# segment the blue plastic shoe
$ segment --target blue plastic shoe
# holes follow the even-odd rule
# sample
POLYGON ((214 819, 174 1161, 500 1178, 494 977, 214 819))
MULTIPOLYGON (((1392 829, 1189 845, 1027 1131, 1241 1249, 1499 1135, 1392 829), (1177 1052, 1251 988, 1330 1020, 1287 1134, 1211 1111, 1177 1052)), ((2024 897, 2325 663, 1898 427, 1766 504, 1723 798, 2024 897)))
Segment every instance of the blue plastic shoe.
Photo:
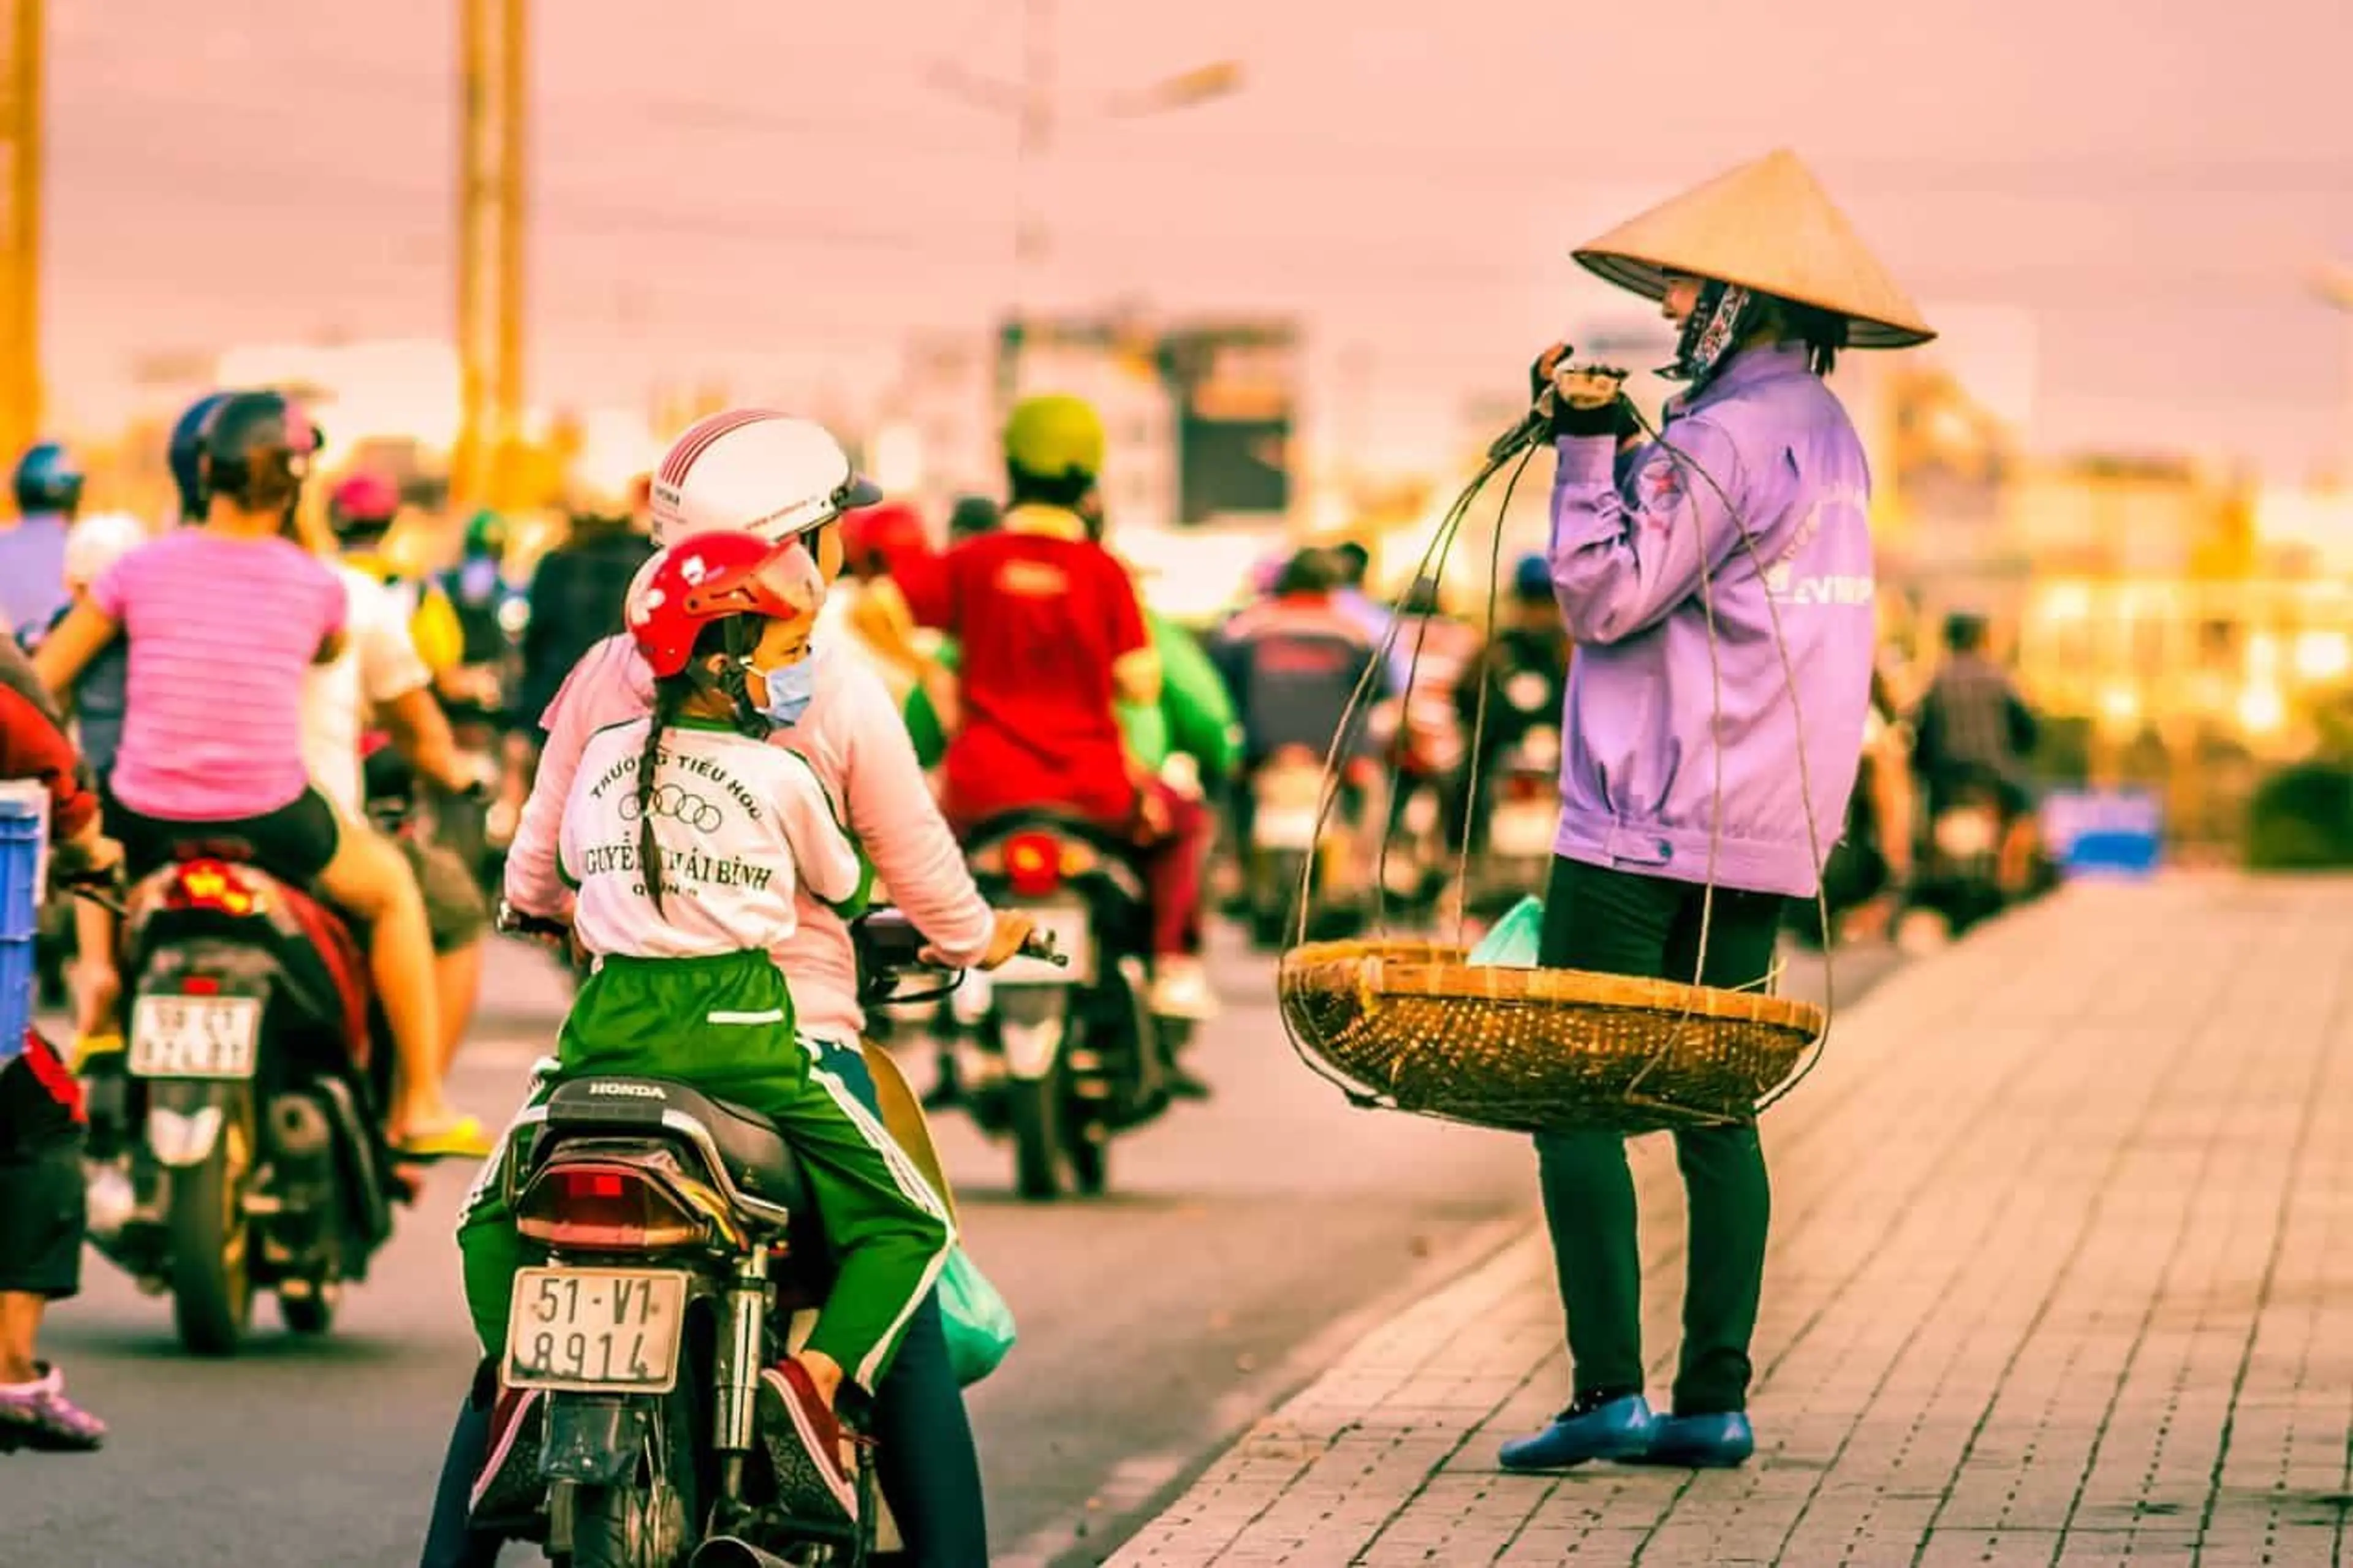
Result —
POLYGON ((1504 1468, 1514 1471, 1540 1472, 1563 1469, 1593 1460, 1630 1460, 1641 1458, 1650 1450, 1654 1422, 1645 1396, 1635 1394, 1618 1399, 1582 1415, 1562 1415, 1535 1436, 1504 1444, 1499 1456, 1504 1468))
POLYGON ((1735 1468, 1744 1464, 1756 1451, 1752 1426, 1746 1414, 1736 1412, 1657 1418, 1650 1425, 1648 1449, 1629 1462, 1660 1467, 1701 1469, 1735 1468))

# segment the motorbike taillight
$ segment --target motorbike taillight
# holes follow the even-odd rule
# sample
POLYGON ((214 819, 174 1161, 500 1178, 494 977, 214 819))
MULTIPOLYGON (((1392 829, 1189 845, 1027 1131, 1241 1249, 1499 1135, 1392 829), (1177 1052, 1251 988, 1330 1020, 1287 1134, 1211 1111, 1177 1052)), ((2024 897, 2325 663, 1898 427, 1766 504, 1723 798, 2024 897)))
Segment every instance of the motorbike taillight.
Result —
POLYGON ((1062 876, 1061 854, 1058 844, 1049 834, 1019 834, 1008 840, 1003 852, 1004 872, 1014 894, 1033 899, 1051 894, 1060 887, 1062 876))
POLYGON ((177 910, 200 910, 242 917, 261 912, 266 905, 260 890, 237 867, 218 859, 200 858, 183 863, 164 891, 164 907, 177 910))
POLYGON ((709 1221, 684 1205, 645 1169, 622 1163, 565 1162, 550 1165, 533 1179, 516 1207, 516 1226, 522 1236, 552 1248, 579 1251, 664 1249, 700 1243, 712 1234, 709 1221))

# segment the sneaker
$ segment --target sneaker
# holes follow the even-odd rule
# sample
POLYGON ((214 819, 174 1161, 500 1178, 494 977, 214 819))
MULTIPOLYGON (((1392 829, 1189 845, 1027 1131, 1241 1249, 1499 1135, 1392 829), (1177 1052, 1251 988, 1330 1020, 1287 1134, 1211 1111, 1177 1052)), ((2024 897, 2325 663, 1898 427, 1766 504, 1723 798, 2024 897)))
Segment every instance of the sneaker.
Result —
POLYGON ((476 1524, 506 1523, 533 1518, 543 1505, 546 1485, 539 1468, 545 1431, 544 1404, 542 1390, 501 1388, 492 1407, 488 1451, 470 1494, 470 1517, 476 1524))
POLYGON ((804 1366, 791 1360, 764 1370, 759 1392, 757 1430, 775 1467, 779 1500, 793 1513, 813 1520, 834 1519, 855 1521, 858 1512, 857 1487, 844 1458, 846 1436, 835 1413, 823 1401, 804 1366))
POLYGON ((1218 998, 1203 962, 1196 956, 1164 956, 1155 960, 1155 972, 1149 993, 1149 1010, 1155 1017, 1176 1018, 1200 1022, 1214 1018, 1219 1011, 1218 998))
POLYGON ((37 1451, 95 1451, 101 1447, 107 1429, 104 1423, 65 1398, 61 1373, 48 1363, 36 1363, 40 1374, 35 1382, 19 1385, 0 1385, 0 1453, 27 1447, 37 1451))
POLYGON ((1564 1469, 1595 1460, 1631 1461, 1649 1455, 1653 1417, 1645 1397, 1637 1394, 1618 1398, 1582 1411, 1572 1405, 1540 1433, 1504 1444, 1499 1456, 1504 1469, 1518 1472, 1540 1472, 1564 1469))
POLYGON ((1729 1412, 1687 1415, 1679 1414, 1652 1422, 1648 1447, 1628 1462, 1667 1468, 1700 1469, 1737 1468, 1755 1454, 1753 1427, 1744 1412, 1729 1412))

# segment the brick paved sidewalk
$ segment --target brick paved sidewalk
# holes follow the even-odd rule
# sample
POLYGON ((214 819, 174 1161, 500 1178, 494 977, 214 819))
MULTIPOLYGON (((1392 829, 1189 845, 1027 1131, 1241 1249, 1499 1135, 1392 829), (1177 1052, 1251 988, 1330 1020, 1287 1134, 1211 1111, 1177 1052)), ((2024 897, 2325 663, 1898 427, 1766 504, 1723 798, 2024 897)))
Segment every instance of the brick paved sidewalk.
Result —
MULTIPOLYGON (((1324 1377, 1262 1423, 1112 1561, 1118 1564, 1735 1563, 1837 1564, 2335 1563, 2344 1543, 2353 1399, 2353 881, 2254 882, 2216 878, 2072 889, 1888 982, 1837 1025, 1823 1068, 1765 1122, 1778 1206, 1757 1353, 1759 1458, 1744 1472, 1696 1475, 1595 1466, 1563 1478, 1512 1478, 1495 1466, 1497 1444, 1542 1425, 1569 1388, 1547 1252, 1535 1236, 1368 1337, 1324 1377)), ((1682 1279, 1681 1204, 1666 1139, 1639 1142, 1654 1400, 1672 1371, 1682 1279)))

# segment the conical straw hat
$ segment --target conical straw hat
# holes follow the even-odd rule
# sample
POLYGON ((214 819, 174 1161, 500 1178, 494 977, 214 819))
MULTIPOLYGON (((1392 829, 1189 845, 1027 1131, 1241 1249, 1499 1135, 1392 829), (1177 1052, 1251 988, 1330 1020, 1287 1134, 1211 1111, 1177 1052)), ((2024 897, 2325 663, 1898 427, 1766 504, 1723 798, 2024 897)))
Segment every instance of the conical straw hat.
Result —
POLYGON ((1625 223, 1573 253, 1579 264, 1613 283, 1652 299, 1664 298, 1669 274, 1699 277, 1739 285, 1843 315, 1851 321, 1850 342, 1856 348, 1902 348, 1926 342, 1936 335, 1910 300, 1865 246, 1805 165, 1789 151, 1780 150, 1715 178, 1625 223))

